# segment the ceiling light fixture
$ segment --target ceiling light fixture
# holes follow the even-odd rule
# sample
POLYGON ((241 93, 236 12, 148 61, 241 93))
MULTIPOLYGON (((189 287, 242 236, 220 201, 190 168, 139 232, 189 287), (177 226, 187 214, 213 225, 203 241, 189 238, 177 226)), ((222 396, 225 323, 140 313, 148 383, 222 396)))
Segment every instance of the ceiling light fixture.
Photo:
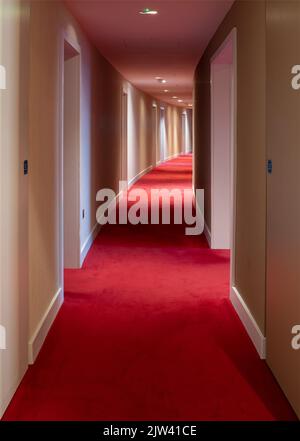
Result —
POLYGON ((167 89, 164 90, 165 94, 166 93, 170 91, 167 89))
POLYGON ((158 11, 157 10, 153 10, 149 8, 145 8, 141 11, 139 11, 139 14, 144 15, 154 15, 158 14, 158 11))
POLYGON ((177 99, 178 97, 177 96, 173 96, 172 99, 177 99))
POLYGON ((166 80, 161 77, 155 77, 155 78, 158 82, 163 83, 163 84, 167 82, 166 80))
POLYGON ((192 104, 189 103, 188 106, 191 107, 192 107, 192 104))
POLYGON ((178 103, 179 101, 180 103, 184 101, 182 99, 178 99, 178 103))

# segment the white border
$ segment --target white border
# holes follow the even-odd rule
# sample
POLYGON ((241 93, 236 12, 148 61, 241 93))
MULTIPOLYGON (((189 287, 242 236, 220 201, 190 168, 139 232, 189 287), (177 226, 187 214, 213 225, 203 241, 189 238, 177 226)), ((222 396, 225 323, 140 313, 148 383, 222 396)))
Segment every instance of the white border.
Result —
POLYGON ((136 175, 128 181, 128 189, 133 185, 143 176, 153 169, 153 166, 151 165, 145 168, 145 169, 141 171, 136 175))
POLYGON ((266 359, 266 340, 252 314, 236 287, 232 286, 230 294, 230 299, 232 304, 245 328, 257 351, 261 359, 266 359))
POLYGON ((210 248, 211 248, 211 233, 207 224, 206 223, 205 221, 204 226, 204 234, 206 238, 210 248))
POLYGON ((101 227, 101 225, 97 223, 96 223, 81 248, 80 255, 80 267, 81 267, 93 243, 100 231, 101 227))
POLYGON ((60 287, 52 299, 45 313, 39 323, 33 335, 29 340, 28 345, 28 363, 33 365, 41 348, 52 325, 63 302, 63 291, 60 287))

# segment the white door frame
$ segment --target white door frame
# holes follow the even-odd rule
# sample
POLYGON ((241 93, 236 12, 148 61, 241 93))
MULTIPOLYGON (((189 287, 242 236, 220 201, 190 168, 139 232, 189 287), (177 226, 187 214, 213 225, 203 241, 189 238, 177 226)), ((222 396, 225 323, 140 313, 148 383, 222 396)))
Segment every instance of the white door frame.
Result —
POLYGON ((153 141, 152 150, 153 148, 152 155, 152 166, 155 167, 158 161, 158 155, 157 157, 158 151, 157 153, 158 137, 158 128, 157 113, 158 115, 157 109, 157 105, 158 104, 154 103, 152 105, 152 117, 153 137, 153 141))
MULTIPOLYGON (((211 58, 210 61, 211 66, 213 62, 223 50, 231 39, 233 50, 232 77, 233 82, 231 90, 232 96, 232 106, 231 131, 231 223, 231 227, 230 248, 231 252, 230 267, 230 292, 235 285, 235 245, 236 223, 236 173, 237 129, 237 30, 235 27, 229 34, 211 58)), ((213 112, 214 110, 212 105, 213 87, 213 82, 211 77, 211 239, 213 242, 213 220, 214 212, 213 214, 214 198, 214 179, 213 156, 213 145, 214 140, 213 129, 213 112)))
POLYGON ((165 132, 166 128, 165 123, 166 125, 165 116, 165 107, 161 106, 159 108, 159 159, 158 163, 163 163, 166 159, 166 134, 165 132))
POLYGON ((126 189, 128 185, 128 95, 127 91, 123 89, 122 91, 121 104, 121 156, 120 167, 121 165, 120 176, 122 181, 126 181, 126 189))
POLYGON ((62 37, 60 43, 60 107, 59 111, 60 115, 60 135, 59 150, 58 154, 59 160, 58 186, 59 190, 59 256, 58 260, 59 272, 59 285, 61 289, 64 294, 64 176, 63 172, 64 166, 64 66, 65 42, 72 46, 79 56, 80 57, 79 76, 78 82, 79 82, 78 92, 79 108, 77 132, 77 138, 78 140, 76 152, 76 167, 78 171, 76 174, 76 182, 74 182, 74 186, 77 200, 78 214, 74 220, 76 223, 76 229, 78 233, 74 239, 76 243, 77 254, 76 259, 78 269, 81 265, 81 243, 80 236, 81 202, 80 188, 81 176, 80 164, 81 146, 81 126, 80 122, 81 84, 82 71, 81 70, 81 50, 80 46, 76 40, 66 32, 61 35, 62 37))

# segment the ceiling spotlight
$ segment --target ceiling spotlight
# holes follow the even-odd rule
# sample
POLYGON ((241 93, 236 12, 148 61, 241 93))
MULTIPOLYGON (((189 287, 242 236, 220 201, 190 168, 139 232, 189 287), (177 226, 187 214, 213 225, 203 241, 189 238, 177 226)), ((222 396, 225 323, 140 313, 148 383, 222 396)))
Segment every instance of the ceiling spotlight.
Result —
POLYGON ((165 94, 166 93, 170 91, 167 89, 164 90, 165 94))
POLYGON ((139 11, 139 14, 144 15, 155 15, 159 12, 157 10, 153 10, 149 8, 144 8, 143 10, 139 11))
POLYGON ((179 101, 180 103, 184 101, 182 99, 178 99, 178 103, 179 101))
POLYGON ((192 107, 192 104, 190 103, 187 105, 190 107, 192 107))
POLYGON ((172 99, 177 99, 178 97, 177 96, 173 96, 172 99))
POLYGON ((166 83, 167 81, 161 77, 155 77, 156 80, 161 83, 166 83))

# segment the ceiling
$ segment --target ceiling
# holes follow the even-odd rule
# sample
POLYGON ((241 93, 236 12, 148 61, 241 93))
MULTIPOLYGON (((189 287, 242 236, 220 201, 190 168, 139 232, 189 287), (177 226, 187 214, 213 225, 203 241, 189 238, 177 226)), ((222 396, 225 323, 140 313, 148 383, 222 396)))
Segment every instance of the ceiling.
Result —
POLYGON ((197 63, 209 41, 235 0, 132 0, 65 0, 66 5, 99 50, 122 75, 140 89, 160 100, 185 107, 192 102, 193 73, 197 63), (138 13, 146 7, 157 10, 158 15, 142 15, 138 13), (154 77, 160 77, 168 81, 164 84, 159 83, 154 77), (177 99, 183 99, 182 103, 178 103, 177 99), (174 100, 173 96, 179 97, 174 100))

